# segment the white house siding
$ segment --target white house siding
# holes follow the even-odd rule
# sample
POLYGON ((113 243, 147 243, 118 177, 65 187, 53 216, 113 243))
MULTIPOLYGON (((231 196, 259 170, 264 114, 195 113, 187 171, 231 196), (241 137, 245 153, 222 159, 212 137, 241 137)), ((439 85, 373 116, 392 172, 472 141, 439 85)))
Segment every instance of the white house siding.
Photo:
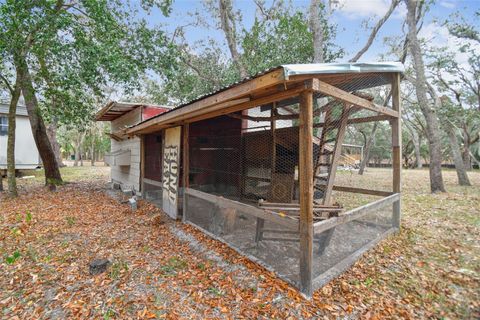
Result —
MULTIPOLYGON (((21 106, 17 107, 15 149, 15 163, 16 169, 35 169, 41 165, 40 157, 35 142, 31 129, 30 122, 25 107, 21 106)), ((0 169, 6 169, 7 165, 7 149, 8 135, 0 135, 0 169)), ((8 116, 8 106, 0 104, 0 116, 8 116)))
MULTIPOLYGON (((138 137, 133 137, 121 141, 111 140, 111 151, 114 152, 120 150, 131 150, 131 159, 130 166, 111 166, 111 178, 112 182, 119 183, 125 188, 132 187, 138 195, 140 192, 140 150, 141 142, 138 137)), ((141 108, 138 108, 111 122, 111 129, 113 133, 127 126, 130 126, 136 124, 141 121, 141 108)))
MULTIPOLYGON (((270 130, 270 121, 255 121, 247 120, 247 124, 249 132, 256 131, 266 130, 270 130)), ((271 110, 266 110, 262 111, 260 107, 256 107, 247 110, 248 116, 257 117, 271 117, 271 110)), ((276 120, 276 128, 278 129, 286 127, 291 127, 293 122, 292 120, 276 120)), ((287 115, 290 113, 281 108, 278 108, 277 111, 279 114, 283 114, 287 115)))

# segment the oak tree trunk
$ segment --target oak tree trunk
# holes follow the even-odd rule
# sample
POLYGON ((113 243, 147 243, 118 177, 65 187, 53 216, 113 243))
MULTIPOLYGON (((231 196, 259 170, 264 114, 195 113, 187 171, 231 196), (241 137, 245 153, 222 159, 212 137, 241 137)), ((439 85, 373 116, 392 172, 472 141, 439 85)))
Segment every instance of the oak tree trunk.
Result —
POLYGON ((420 139, 416 130, 412 138, 412 140, 414 145, 415 161, 415 166, 417 169, 421 169, 422 168, 421 153, 421 144, 420 139))
POLYGON ((462 156, 466 171, 467 170, 472 170, 472 163, 470 155, 470 136, 468 133, 466 126, 464 126, 462 134, 463 138, 462 156))
POLYGON ((21 86, 28 114, 33 135, 36 145, 40 155, 45 172, 46 185, 54 186, 63 182, 62 179, 56 157, 46 131, 46 127, 42 117, 32 80, 25 57, 17 57, 15 65, 22 79, 22 84, 21 86))
POLYGON ((79 150, 80 152, 79 146, 76 146, 74 152, 75 150, 74 157, 74 166, 76 167, 78 166, 78 162, 80 157, 79 150))
POLYGON ((47 127, 47 134, 48 136, 57 160, 58 165, 61 167, 65 166, 63 163, 62 155, 61 154, 60 145, 58 142, 56 134, 57 130, 57 125, 56 121, 52 121, 47 127))
POLYGON ((365 168, 367 165, 369 161, 370 157, 370 152, 371 148, 374 143, 375 139, 375 133, 377 128, 378 122, 375 122, 373 126, 372 131, 365 145, 364 152, 363 151, 362 161, 361 161, 358 174, 363 175, 365 168))
POLYGON ((450 144, 450 148, 452 156, 455 166, 457 174, 458 180, 459 185, 466 186, 471 186, 462 157, 462 156, 457 138, 453 128, 449 125, 446 125, 445 128, 446 129, 450 144))
POLYGON ((84 166, 83 160, 84 158, 84 152, 82 144, 81 143, 79 148, 80 162, 80 166, 84 167, 82 166, 84 166))
POLYGON ((20 75, 17 73, 15 86, 13 90, 9 107, 8 122, 8 131, 7 154, 7 173, 8 189, 8 193, 10 197, 15 197, 18 195, 17 190, 15 170, 15 149, 16 127, 16 115, 18 102, 21 94, 21 89, 20 85, 21 81, 20 75))
POLYGON ((95 166, 95 146, 93 137, 92 135, 91 150, 91 166, 95 166))
POLYGON ((420 45, 417 36, 416 14, 417 4, 417 0, 407 0, 407 21, 409 29, 408 33, 409 47, 412 57, 416 78, 415 83, 416 93, 420 108, 426 120, 426 131, 429 144, 430 158, 430 186, 432 192, 445 192, 445 190, 441 168, 442 159, 441 154, 440 127, 436 111, 432 106, 427 97, 427 89, 425 71, 420 45))

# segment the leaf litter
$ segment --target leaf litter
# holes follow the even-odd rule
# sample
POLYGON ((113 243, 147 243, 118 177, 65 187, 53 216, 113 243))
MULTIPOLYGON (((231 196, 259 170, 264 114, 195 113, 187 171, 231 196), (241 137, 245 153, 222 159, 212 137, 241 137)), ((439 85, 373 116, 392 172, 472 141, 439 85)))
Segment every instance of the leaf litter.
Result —
POLYGON ((63 319, 67 318, 144 319, 377 319, 393 318, 414 319, 420 318, 471 319, 480 317, 480 250, 479 246, 480 210, 480 173, 470 173, 475 186, 470 188, 455 187, 455 173, 449 170, 445 174, 449 193, 433 195, 428 194, 428 171, 405 171, 404 176, 402 231, 390 237, 368 252, 345 273, 316 292, 310 302, 272 273, 190 226, 164 218, 161 223, 152 224, 152 217, 164 216, 159 209, 142 200, 136 213, 106 190, 107 168, 79 168, 72 177, 76 182, 59 187, 57 192, 49 192, 37 182, 23 185, 18 199, 9 199, 2 195, 0 206, 0 317, 7 319, 63 319), (104 258, 111 262, 107 272, 94 276, 88 274, 91 260, 104 258))

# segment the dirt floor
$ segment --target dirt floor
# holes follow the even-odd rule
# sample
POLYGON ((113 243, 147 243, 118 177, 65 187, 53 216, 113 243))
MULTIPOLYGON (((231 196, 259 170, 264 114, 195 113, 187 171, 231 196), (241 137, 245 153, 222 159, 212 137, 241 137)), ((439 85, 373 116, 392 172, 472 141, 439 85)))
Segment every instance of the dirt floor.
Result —
MULTIPOLYGON (((404 170, 402 232, 385 240, 368 253, 343 275, 316 292, 311 301, 306 301, 295 291, 268 271, 240 256, 227 247, 188 226, 162 218, 152 218, 161 212, 143 201, 135 213, 105 190, 110 168, 103 167, 62 168, 66 183, 53 193, 42 186, 41 172, 34 172, 35 178, 19 179, 20 197, 12 200, 0 194, 0 319, 69 319, 73 318, 134 319, 164 318, 173 319, 294 319, 333 318, 354 319, 415 318, 472 319, 480 317, 480 171, 469 173, 475 187, 457 187, 455 171, 445 171, 445 177, 448 193, 431 195, 428 186, 428 170, 404 170), (96 258, 107 258, 111 263, 105 273, 95 276, 89 275, 89 263, 96 258)), ((362 179, 376 181, 384 179, 388 172, 380 169, 370 169, 362 179)))

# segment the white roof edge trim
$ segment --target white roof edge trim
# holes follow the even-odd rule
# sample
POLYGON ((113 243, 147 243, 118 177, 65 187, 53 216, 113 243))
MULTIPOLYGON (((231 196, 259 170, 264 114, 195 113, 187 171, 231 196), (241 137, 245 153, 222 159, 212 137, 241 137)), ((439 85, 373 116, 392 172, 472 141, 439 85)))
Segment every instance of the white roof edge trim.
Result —
POLYGON ((285 79, 288 80, 290 76, 306 74, 325 74, 358 73, 381 72, 398 72, 403 73, 405 69, 403 64, 399 62, 378 62, 374 63, 323 63, 301 64, 290 64, 282 65, 284 72, 285 79))

